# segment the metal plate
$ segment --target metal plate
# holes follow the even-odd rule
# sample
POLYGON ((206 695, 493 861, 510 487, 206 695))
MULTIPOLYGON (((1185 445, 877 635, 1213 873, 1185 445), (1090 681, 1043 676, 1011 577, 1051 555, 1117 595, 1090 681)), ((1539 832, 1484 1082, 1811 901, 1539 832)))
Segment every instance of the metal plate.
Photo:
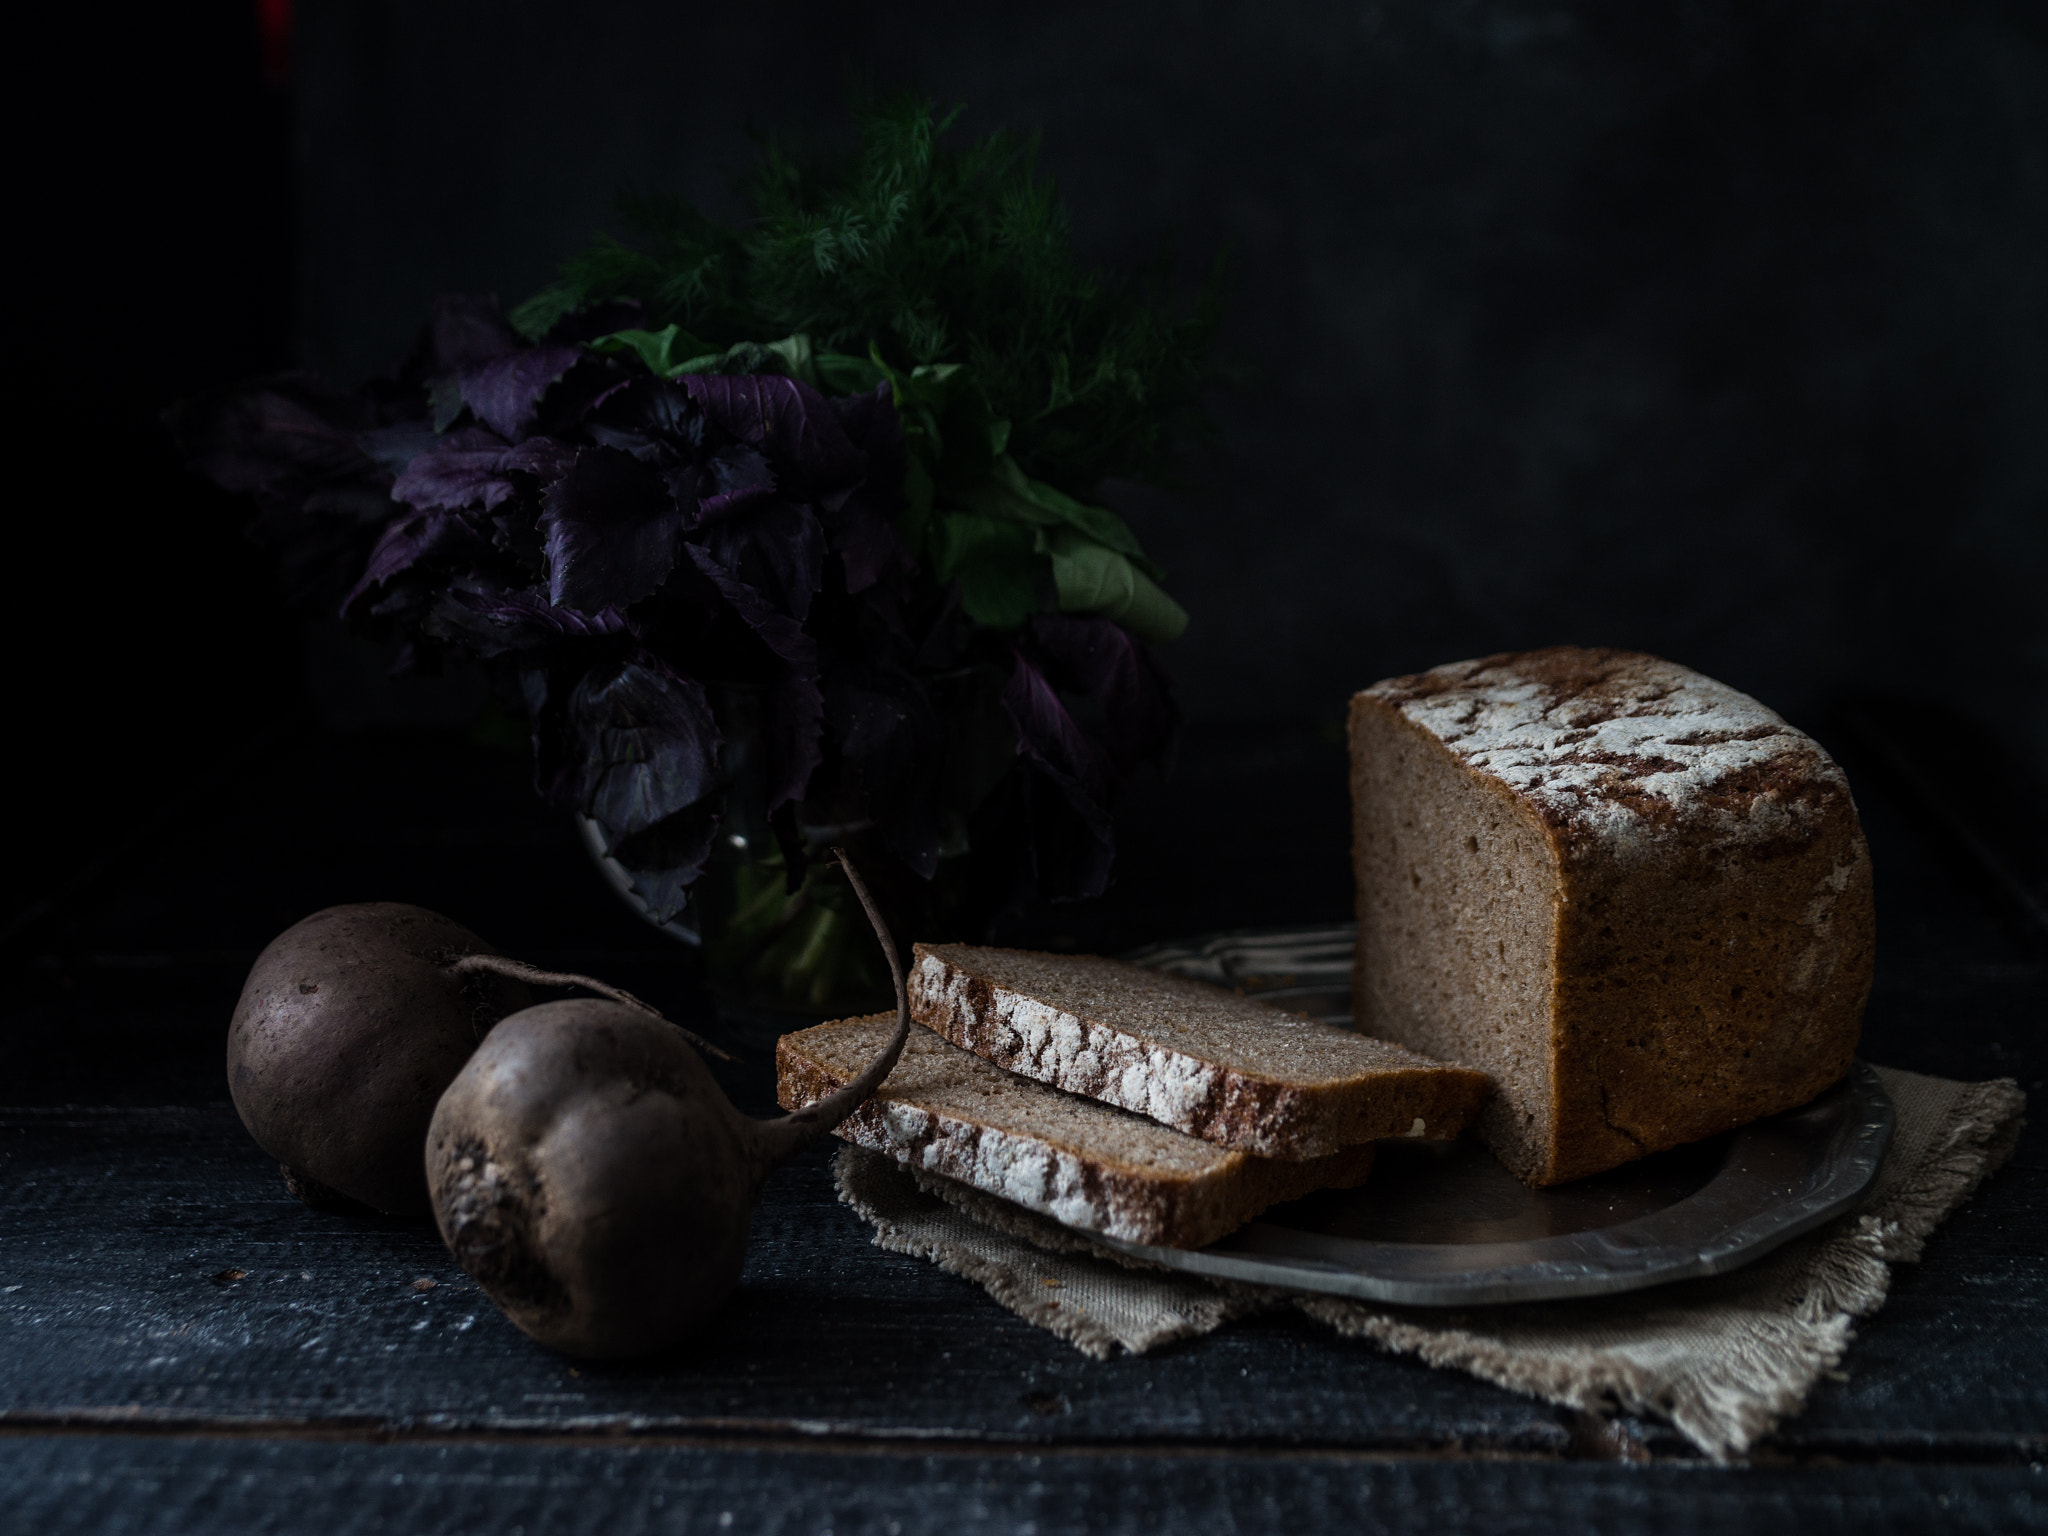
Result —
MULTIPOLYGON (((1455 1306, 1610 1294, 1727 1271, 1748 1263, 1853 1206, 1872 1182, 1893 1128, 1893 1108, 1875 1074, 1858 1062, 1848 1077, 1803 1108, 1548 1191, 1527 1188, 1476 1143, 1383 1142, 1371 1179, 1355 1190, 1328 1190, 1276 1208, 1217 1244, 1195 1251, 1112 1243, 1132 1255, 1201 1275, 1414 1306, 1455 1306)), ((1216 983, 1335 1023, 1348 1024, 1354 928, 1344 927, 1248 931, 1150 947, 1126 957, 1142 964, 1216 983)))

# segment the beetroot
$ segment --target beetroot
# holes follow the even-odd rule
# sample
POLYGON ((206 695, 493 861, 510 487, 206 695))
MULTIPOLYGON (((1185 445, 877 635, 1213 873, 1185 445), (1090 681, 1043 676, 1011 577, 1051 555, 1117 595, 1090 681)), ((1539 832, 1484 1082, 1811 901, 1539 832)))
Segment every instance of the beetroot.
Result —
POLYGON ((862 881, 839 854, 888 956, 899 1004, 892 1044, 853 1082, 802 1111, 756 1122, 734 1108, 679 1030, 624 1006, 583 1000, 534 1006, 501 1022, 450 1084, 434 1113, 426 1147, 426 1169, 440 1231, 454 1256, 518 1327, 546 1346, 584 1358, 650 1354, 674 1346, 705 1320, 738 1284, 752 1202, 767 1173, 860 1105, 891 1071, 907 1039, 909 1016, 901 961, 862 881))
POLYGON ((503 957, 471 931, 429 910, 398 903, 371 903, 325 908, 293 926, 266 947, 251 970, 228 1031, 227 1070, 230 1093, 245 1125, 261 1147, 283 1165, 288 1189, 315 1206, 354 1202, 388 1214, 425 1214, 431 1207, 419 1160, 436 1101, 477 1046, 502 1018, 530 1004, 525 983, 589 986, 631 1009, 646 1010, 635 998, 587 978, 544 972, 503 957))

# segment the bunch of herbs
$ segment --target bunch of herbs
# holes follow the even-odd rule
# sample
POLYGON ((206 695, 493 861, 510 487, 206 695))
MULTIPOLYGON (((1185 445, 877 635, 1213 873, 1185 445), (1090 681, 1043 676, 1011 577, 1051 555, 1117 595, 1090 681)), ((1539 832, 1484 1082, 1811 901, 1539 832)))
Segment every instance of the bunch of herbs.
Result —
POLYGON ((731 231, 676 200, 629 199, 633 242, 602 238, 565 264, 561 281, 504 315, 493 299, 444 299, 398 373, 346 395, 293 375, 181 413, 195 463, 259 503, 259 527, 301 592, 332 592, 353 625, 402 642, 401 667, 433 667, 450 650, 481 659, 531 720, 538 789, 595 828, 653 917, 699 923, 716 967, 763 1001, 841 1007, 887 986, 859 941, 858 912, 816 853, 831 839, 860 846, 897 923, 924 938, 971 934, 1030 893, 1073 899, 1105 889, 1114 853, 1111 811, 1127 777, 1168 752, 1178 716, 1147 642, 1171 639, 1186 622, 1120 518, 1070 493, 1150 463, 1190 422, 1214 322, 1214 287, 1186 314, 1162 302, 1155 279, 1103 281, 1075 262, 1059 204, 1026 143, 1000 133, 956 150, 930 104, 901 97, 864 114, 862 152, 834 168, 765 147, 753 183, 755 220, 731 231))

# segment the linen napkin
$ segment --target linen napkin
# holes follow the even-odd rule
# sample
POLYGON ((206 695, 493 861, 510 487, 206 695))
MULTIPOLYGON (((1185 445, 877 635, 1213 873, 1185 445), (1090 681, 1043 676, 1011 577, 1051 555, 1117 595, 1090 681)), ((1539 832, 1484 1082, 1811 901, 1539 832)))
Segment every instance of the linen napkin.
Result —
POLYGON ((1896 1108, 1895 1132, 1871 1190, 1858 1209, 1732 1273, 1587 1300, 1443 1309, 1404 1307, 1203 1279, 1135 1261, 1033 1212, 859 1148, 843 1147, 833 1163, 839 1197, 871 1224, 878 1247, 924 1258, 978 1283, 1012 1312, 1098 1358, 1209 1332, 1246 1313, 1291 1306, 1340 1332, 1549 1401, 1602 1415, 1616 1410, 1662 1417, 1716 1460, 1739 1455, 1804 1402, 1816 1381, 1839 1363, 1853 1338, 1853 1320, 1876 1312, 1887 1295, 1891 1264, 1917 1260, 1930 1233, 2012 1154, 2026 1101, 2014 1080, 1968 1083, 1875 1067, 1896 1108))

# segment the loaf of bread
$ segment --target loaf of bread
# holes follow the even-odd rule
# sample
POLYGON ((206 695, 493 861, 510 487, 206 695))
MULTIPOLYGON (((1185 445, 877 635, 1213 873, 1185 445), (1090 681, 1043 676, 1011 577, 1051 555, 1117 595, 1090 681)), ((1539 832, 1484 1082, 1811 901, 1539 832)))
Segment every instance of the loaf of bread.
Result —
POLYGON ((1414 1049, 1485 1070, 1498 1086, 1476 1129, 1503 1161, 1534 1186, 1578 1178, 1802 1104, 1847 1072, 1857 1040, 1874 956, 1871 866, 1846 778, 1818 744, 1753 699, 1675 664, 1627 651, 1558 648, 1468 661, 1380 683, 1353 698, 1350 728, 1359 927, 1353 1008, 1361 1028, 1414 1049))
MULTIPOLYGON (((1329 1186, 1349 1187, 1364 1182, 1372 1166, 1372 1147, 1362 1146, 1310 1161, 1277 1161, 1234 1152, 1162 1127, 1150 1119, 1012 1075, 920 1028, 913 1028, 900 1060, 878 1092, 836 1128, 840 1138, 1050 1216, 1066 1225, 1149 1246, 1200 1247, 1226 1235, 1269 1206, 1329 1186)), ((783 1038, 777 1044, 778 1099, 785 1108, 798 1109, 850 1081, 885 1045, 895 1024, 892 1014, 827 1023, 783 1038)))
POLYGON ((1453 1138, 1471 1122, 1491 1088, 1483 1072, 1453 1066, 1205 984, 1115 960, 958 945, 916 945, 909 986, 913 1017, 925 1027, 1009 1071, 1149 1117, 1184 1133, 1265 1158, 1320 1158, 1361 1142, 1396 1137, 1453 1138))

